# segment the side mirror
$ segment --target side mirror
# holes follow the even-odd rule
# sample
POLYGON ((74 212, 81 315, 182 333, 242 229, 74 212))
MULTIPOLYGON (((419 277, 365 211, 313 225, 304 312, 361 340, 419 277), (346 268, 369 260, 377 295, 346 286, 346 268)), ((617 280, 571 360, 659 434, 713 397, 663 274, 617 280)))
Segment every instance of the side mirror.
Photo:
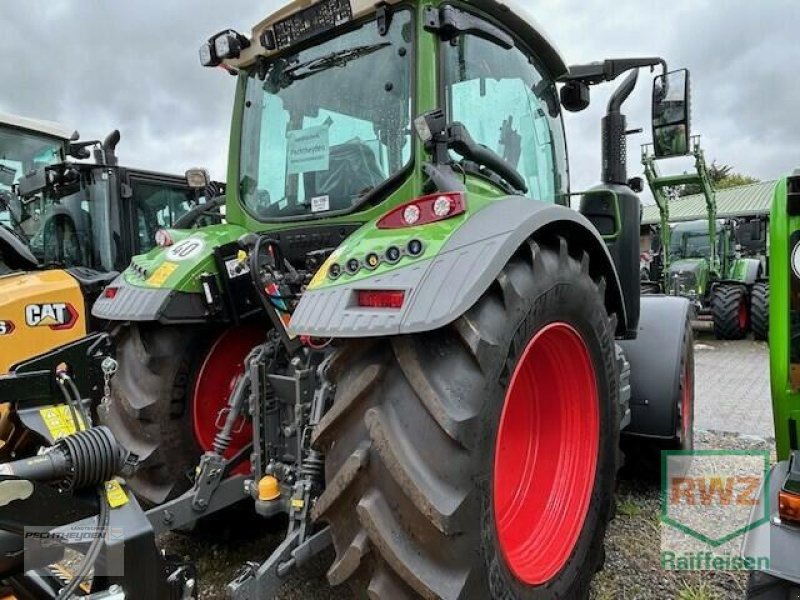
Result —
POLYGON ((560 98, 562 106, 567 110, 571 112, 580 112, 589 106, 590 102, 590 90, 589 85, 581 81, 569 81, 560 89, 560 98))
POLYGON ((186 170, 185 177, 189 187, 197 190, 206 188, 210 182, 210 177, 207 170, 202 168, 194 168, 186 170))
POLYGON ((654 150, 657 158, 664 158, 687 155, 690 150, 690 80, 688 70, 683 69, 658 76, 654 80, 652 100, 652 119, 654 150))

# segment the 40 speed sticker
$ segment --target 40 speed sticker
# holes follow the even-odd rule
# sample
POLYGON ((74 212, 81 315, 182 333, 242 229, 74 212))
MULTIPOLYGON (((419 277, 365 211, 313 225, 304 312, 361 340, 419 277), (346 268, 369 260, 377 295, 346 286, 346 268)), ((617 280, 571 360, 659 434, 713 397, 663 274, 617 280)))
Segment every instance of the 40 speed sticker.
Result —
POLYGON ((6 320, 0 320, 0 336, 10 335, 15 329, 13 322, 6 320))
POLYGON ((205 245, 203 239, 190 237, 170 247, 169 251, 166 254, 166 259, 170 261, 181 261, 190 259, 202 253, 205 245))

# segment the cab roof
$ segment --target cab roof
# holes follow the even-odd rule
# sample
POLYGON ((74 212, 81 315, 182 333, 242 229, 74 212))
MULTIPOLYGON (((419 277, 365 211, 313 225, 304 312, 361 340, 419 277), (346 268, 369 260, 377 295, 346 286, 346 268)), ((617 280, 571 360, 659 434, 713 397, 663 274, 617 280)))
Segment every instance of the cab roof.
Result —
POLYGON ((0 112, 0 126, 5 125, 61 139, 68 142, 74 131, 74 130, 55 122, 18 116, 0 112))
MULTIPOLYGON (((465 4, 473 6, 491 15, 523 39, 530 48, 536 53, 555 79, 561 78, 568 73, 568 67, 562 55, 530 13, 526 5, 529 0, 466 0, 465 4)), ((232 66, 239 67, 248 65, 259 55, 270 55, 278 51, 268 51, 261 44, 261 36, 279 22, 318 3, 322 0, 293 0, 254 26, 251 33, 251 46, 243 52, 240 59, 224 61, 232 66)), ((376 12, 376 0, 349 0, 354 20, 376 12)), ((406 0, 385 0, 385 5, 399 5, 406 0)))

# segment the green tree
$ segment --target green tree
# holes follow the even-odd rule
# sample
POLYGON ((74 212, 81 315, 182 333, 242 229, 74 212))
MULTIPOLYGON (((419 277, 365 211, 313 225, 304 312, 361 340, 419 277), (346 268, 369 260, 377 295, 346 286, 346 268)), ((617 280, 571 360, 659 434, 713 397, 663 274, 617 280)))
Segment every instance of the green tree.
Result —
MULTIPOLYGON (((725 164, 718 165, 715 160, 709 168, 709 175, 716 190, 725 189, 759 182, 759 179, 733 171, 733 167, 725 164)), ((680 192, 680 196, 686 196, 703 193, 699 185, 692 184, 684 186, 680 192)))

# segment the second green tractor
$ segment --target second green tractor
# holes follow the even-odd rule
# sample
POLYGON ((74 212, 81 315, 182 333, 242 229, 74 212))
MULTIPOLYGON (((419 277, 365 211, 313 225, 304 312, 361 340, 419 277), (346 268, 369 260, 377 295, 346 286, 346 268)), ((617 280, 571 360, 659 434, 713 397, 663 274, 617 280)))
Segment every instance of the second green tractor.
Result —
POLYGON ((737 221, 730 219, 718 219, 717 214, 716 194, 698 138, 691 139, 691 149, 674 154, 659 144, 644 146, 642 157, 646 177, 660 212, 659 234, 661 250, 654 275, 659 291, 689 298, 695 306, 697 319, 711 319, 715 336, 719 339, 732 340, 742 339, 752 330, 755 340, 766 340, 768 328, 769 283, 766 277, 765 263, 757 258, 742 256, 737 241, 737 221), (676 190, 685 185, 698 185, 706 202, 706 219, 675 223, 670 223, 670 198, 676 190), (656 163, 660 159, 691 155, 695 162, 694 171, 676 175, 661 175, 656 163))

